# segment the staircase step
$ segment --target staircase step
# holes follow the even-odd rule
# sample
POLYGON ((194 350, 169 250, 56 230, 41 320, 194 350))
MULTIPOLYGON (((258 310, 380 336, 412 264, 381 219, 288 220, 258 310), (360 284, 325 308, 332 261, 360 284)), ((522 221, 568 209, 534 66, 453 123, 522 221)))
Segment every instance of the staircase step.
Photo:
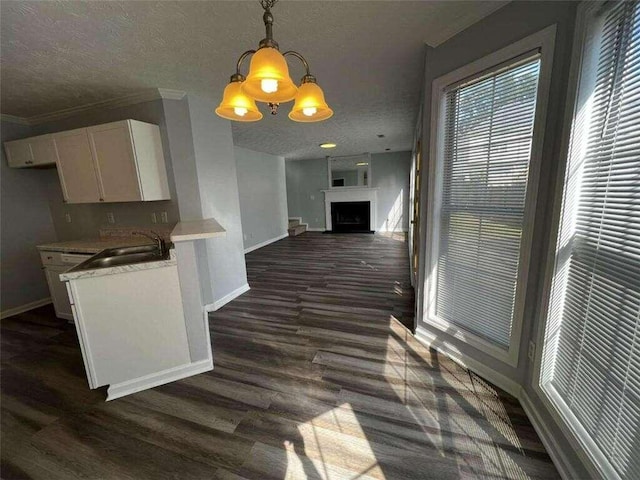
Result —
POLYGON ((306 232, 306 225, 302 225, 298 224, 298 225, 288 229, 289 236, 297 236, 305 232, 306 232))
POLYGON ((288 224, 288 228, 290 229, 300 225, 300 221, 297 219, 289 219, 288 224))

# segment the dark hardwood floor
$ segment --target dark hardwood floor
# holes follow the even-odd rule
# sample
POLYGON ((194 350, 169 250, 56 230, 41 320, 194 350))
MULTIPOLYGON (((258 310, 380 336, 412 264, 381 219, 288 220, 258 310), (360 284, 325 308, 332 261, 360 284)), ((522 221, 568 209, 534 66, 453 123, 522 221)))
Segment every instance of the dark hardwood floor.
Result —
POLYGON ((414 297, 408 279, 408 257, 404 241, 379 235, 328 235, 309 233, 275 243, 246 256, 251 290, 210 316, 215 370, 105 404, 105 390, 89 391, 73 327, 54 317, 51 306, 2 320, 2 438, 2 478, 75 479, 337 479, 560 478, 517 400, 444 357, 418 343, 403 325, 412 323, 414 297))

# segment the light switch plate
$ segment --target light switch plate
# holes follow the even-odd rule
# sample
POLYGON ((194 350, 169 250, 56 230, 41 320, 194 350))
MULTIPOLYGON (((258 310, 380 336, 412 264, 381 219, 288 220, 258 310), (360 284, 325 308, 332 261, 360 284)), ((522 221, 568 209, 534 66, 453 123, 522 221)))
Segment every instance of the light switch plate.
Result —
POLYGON ((157 224, 157 216, 155 212, 154 212, 152 213, 151 214, 151 220, 153 224, 157 224))
POLYGON ((162 212, 161 213, 161 223, 168 223, 168 215, 166 211, 162 212))
POLYGON ((72 223, 72 219, 70 214, 69 213, 65 213, 64 215, 65 217, 65 221, 68 223, 72 223))
POLYGON ((113 212, 108 212, 107 215, 107 220, 109 224, 115 224, 115 218, 113 212))

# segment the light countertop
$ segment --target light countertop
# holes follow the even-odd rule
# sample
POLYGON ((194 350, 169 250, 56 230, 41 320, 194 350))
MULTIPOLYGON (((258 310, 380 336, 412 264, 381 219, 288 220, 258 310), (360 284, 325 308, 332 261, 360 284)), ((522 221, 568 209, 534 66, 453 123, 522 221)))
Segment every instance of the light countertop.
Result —
POLYGON ((171 233, 170 238, 172 242, 190 241, 216 237, 226 236, 226 230, 213 218, 207 219, 187 221, 182 221, 177 224, 171 233))
POLYGON ((155 242, 143 236, 112 237, 103 237, 92 239, 75 240, 60 242, 55 242, 43 244, 37 246, 38 250, 43 251, 52 251, 68 253, 97 253, 105 249, 128 246, 147 245, 155 242))
POLYGON ((84 278, 92 278, 123 273, 160 268, 176 265, 177 263, 174 249, 171 249, 169 258, 162 260, 128 264, 104 268, 99 268, 76 271, 68 271, 60 274, 60 279, 64 281, 74 280, 84 278))

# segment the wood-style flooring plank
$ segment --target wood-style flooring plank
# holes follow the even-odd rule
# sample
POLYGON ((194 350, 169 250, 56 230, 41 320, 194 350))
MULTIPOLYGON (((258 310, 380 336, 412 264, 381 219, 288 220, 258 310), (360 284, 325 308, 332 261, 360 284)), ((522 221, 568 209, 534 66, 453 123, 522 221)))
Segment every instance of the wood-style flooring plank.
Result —
POLYGON ((246 255, 249 291, 209 316, 215 370, 105 403, 105 390, 89 391, 75 330, 64 321, 56 319, 50 305, 2 321, 1 475, 2 479, 196 479, 200 480, 471 479, 558 479, 559 475, 517 400, 444 356, 418 342, 406 327, 412 327, 415 302, 410 284, 407 245, 402 235, 329 235, 310 232, 282 240, 246 255))

